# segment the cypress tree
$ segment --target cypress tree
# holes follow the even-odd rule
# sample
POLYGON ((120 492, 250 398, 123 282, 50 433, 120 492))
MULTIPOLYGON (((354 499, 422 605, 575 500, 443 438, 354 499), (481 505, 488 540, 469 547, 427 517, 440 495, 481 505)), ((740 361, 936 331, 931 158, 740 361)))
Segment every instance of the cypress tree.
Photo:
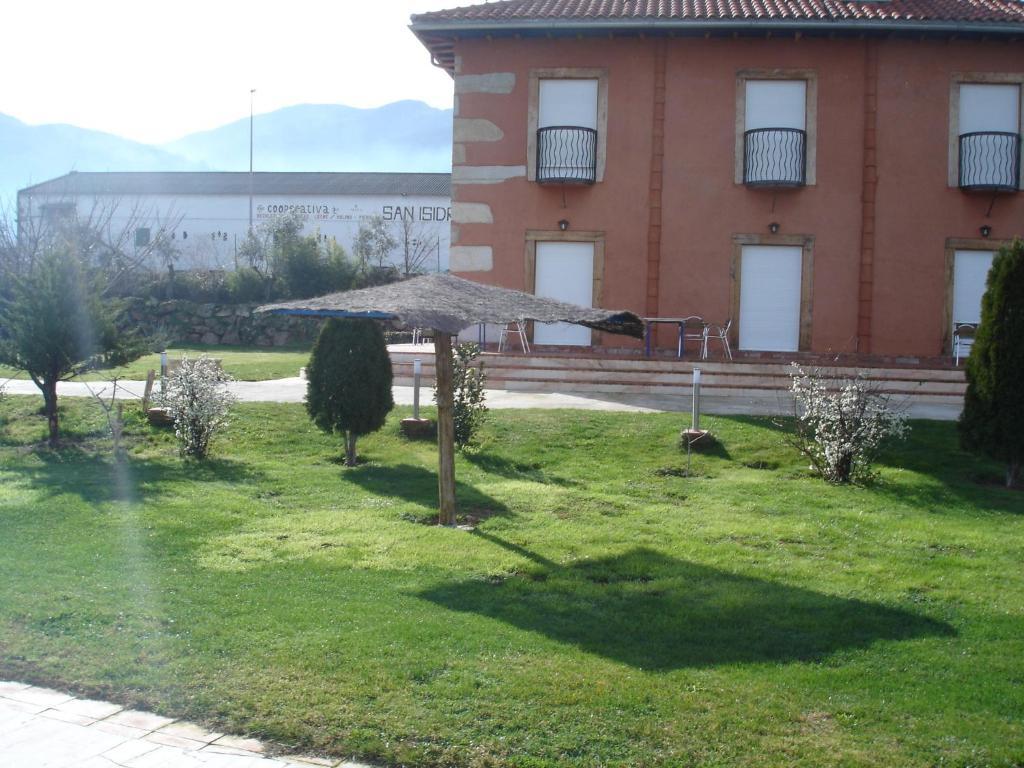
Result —
POLYGON ((1018 239, 1011 245, 1002 247, 994 259, 987 278, 986 291, 983 297, 981 319, 966 367, 967 388, 964 408, 959 424, 961 443, 964 448, 1006 463, 1006 483, 1009 488, 1020 485, 1024 458, 1024 328, 1024 242, 1018 239))
POLYGON ((346 466, 356 466, 356 438, 381 428, 394 404, 392 394, 392 370, 382 330, 375 321, 362 319, 330 319, 325 323, 313 348, 307 371, 307 411, 316 425, 325 432, 345 434, 346 466))

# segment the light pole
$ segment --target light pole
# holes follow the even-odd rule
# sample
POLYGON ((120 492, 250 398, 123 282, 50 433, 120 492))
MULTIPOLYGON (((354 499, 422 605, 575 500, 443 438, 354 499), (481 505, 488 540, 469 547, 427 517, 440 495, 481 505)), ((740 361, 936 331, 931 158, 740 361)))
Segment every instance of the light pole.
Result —
POLYGON ((253 200, 254 188, 253 165, 253 135, 254 109, 253 111, 255 89, 250 89, 250 125, 249 158, 249 205, 248 228, 250 236, 253 231, 253 200))

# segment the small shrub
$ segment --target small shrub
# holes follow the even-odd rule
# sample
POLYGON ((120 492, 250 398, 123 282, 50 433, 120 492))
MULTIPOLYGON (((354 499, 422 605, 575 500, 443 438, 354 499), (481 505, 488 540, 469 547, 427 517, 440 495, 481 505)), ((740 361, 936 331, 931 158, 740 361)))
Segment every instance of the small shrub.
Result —
MULTIPOLYGON (((462 343, 453 348, 453 404, 454 440, 457 448, 462 449, 473 444, 475 434, 486 417, 487 409, 484 389, 486 377, 482 363, 478 368, 472 364, 479 357, 480 351, 478 345, 471 343, 462 343)), ((436 402, 437 393, 435 384, 434 397, 436 402)))
POLYGON ((273 281, 251 267, 244 266, 226 275, 226 284, 230 299, 233 303, 258 303, 275 298, 273 281))
POLYGON ((795 398, 796 428, 792 443, 811 463, 813 469, 830 483, 843 484, 870 476, 870 466, 880 447, 888 438, 904 438, 907 428, 904 412, 891 407, 890 399, 863 377, 842 381, 819 370, 806 372, 794 364, 791 390, 795 398))
POLYGON ((179 449, 183 456, 202 459, 208 455, 209 445, 215 433, 227 424, 227 415, 236 398, 225 386, 233 379, 216 363, 205 357, 192 360, 183 357, 178 368, 168 377, 164 393, 158 398, 158 402, 170 410, 174 418, 175 434, 179 442, 179 449))
POLYGON ((176 271, 172 278, 168 276, 166 280, 167 285, 162 289, 160 298, 170 298, 198 303, 222 303, 231 300, 227 284, 227 273, 222 270, 191 270, 189 271, 176 271))

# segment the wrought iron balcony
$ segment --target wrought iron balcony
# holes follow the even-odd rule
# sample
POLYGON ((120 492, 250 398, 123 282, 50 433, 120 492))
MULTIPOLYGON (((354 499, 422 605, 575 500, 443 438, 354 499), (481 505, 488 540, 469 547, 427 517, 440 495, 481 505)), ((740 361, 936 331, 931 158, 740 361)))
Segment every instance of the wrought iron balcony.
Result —
POLYGON ((760 128, 746 131, 744 135, 744 184, 750 186, 777 187, 793 187, 804 186, 806 182, 806 134, 803 130, 787 128, 760 128))
POLYGON ((596 180, 597 131, 593 129, 573 126, 551 126, 537 129, 537 149, 536 180, 541 183, 593 184, 596 180))
POLYGON ((1019 191, 1020 157, 1021 140, 1019 134, 1006 132, 974 132, 959 135, 959 187, 964 190, 1019 191))

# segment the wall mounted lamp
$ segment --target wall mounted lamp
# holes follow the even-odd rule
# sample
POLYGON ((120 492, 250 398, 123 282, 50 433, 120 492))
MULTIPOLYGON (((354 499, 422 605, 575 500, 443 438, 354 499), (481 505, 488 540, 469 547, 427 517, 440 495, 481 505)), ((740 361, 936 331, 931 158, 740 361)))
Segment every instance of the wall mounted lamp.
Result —
POLYGON ((565 231, 568 230, 570 223, 567 219, 563 219, 558 222, 558 226, 561 231, 565 231))
POLYGON ((992 230, 991 226, 986 224, 981 226, 979 230, 980 233, 983 238, 988 238, 991 234, 992 230))
POLYGON ((779 223, 775 222, 770 223, 768 228, 772 234, 777 234, 780 228, 779 223))

